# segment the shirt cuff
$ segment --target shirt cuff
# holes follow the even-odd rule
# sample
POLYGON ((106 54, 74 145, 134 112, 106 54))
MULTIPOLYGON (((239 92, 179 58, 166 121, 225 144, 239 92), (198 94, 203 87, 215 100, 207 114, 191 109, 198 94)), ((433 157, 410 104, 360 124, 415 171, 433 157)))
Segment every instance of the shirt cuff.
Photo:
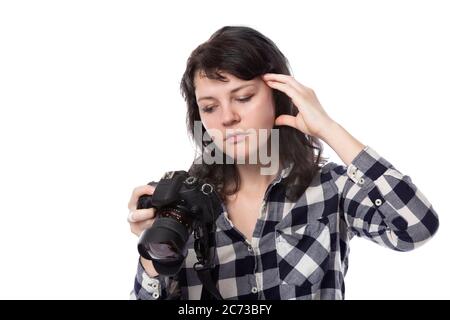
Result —
POLYGON ((408 225, 407 221, 394 210, 392 206, 388 204, 386 198, 392 189, 391 187, 381 180, 379 178, 389 173, 390 175, 394 174, 399 180, 403 178, 403 175, 395 169, 391 163, 377 153, 374 149, 367 145, 366 145, 362 151, 355 157, 347 169, 347 174, 353 182, 357 184, 363 192, 366 192, 368 197, 374 205, 380 209, 383 213, 389 224, 394 225, 399 230, 405 230, 408 225))
POLYGON ((352 161, 347 168, 347 174, 352 181, 358 185, 363 189, 373 187, 373 182, 383 175, 388 169, 392 167, 392 164, 382 157, 373 149, 367 145, 358 154, 352 161))
POLYGON ((134 294, 138 300, 156 300, 160 298, 162 290, 161 286, 161 282, 158 276, 154 277, 150 277, 145 270, 142 264, 140 258, 139 260, 136 277, 135 279, 134 294))

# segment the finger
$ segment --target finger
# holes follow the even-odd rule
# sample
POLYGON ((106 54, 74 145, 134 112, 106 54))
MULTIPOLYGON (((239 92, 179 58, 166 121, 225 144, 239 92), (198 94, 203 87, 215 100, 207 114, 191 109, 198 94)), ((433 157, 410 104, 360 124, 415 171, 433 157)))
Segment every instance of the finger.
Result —
POLYGON ((132 223, 136 222, 140 222, 149 219, 153 219, 155 216, 155 209, 153 208, 149 208, 147 209, 142 209, 134 210, 130 211, 129 215, 128 216, 128 221, 132 223))
POLYGON ((150 185, 144 185, 135 188, 132 193, 130 200, 128 204, 128 209, 130 210, 134 210, 137 208, 137 204, 139 197, 146 194, 148 195, 152 195, 154 191, 155 187, 150 185))
POLYGON ((263 79, 266 81, 270 80, 275 81, 276 81, 288 84, 296 88, 302 92, 307 92, 311 90, 311 89, 302 84, 296 80, 293 76, 281 74, 272 73, 268 73, 263 75, 263 79))
POLYGON ((154 219, 150 219, 152 220, 147 220, 142 222, 136 223, 132 223, 130 226, 131 232, 139 236, 145 230, 149 228, 153 225, 154 221, 154 219))
POLYGON ((305 105, 306 103, 305 99, 291 86, 287 84, 279 82, 273 81, 268 81, 267 84, 271 87, 285 93, 293 100, 294 104, 300 112, 299 106, 297 104, 301 105, 305 105))
POLYGON ((279 126, 285 125, 288 126, 295 128, 296 128, 296 117, 288 115, 280 115, 282 116, 277 117, 275 121, 275 124, 279 126))

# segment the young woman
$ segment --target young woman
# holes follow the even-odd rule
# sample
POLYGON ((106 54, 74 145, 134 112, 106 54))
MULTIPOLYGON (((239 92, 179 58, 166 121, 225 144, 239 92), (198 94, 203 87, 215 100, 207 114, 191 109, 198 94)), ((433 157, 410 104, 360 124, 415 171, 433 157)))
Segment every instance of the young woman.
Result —
MULTIPOLYGON (((234 159, 232 163, 194 163, 188 172, 213 184, 221 196, 223 211, 216 222, 216 256, 214 274, 217 288, 224 299, 344 299, 344 279, 348 266, 349 241, 355 234, 394 250, 405 251, 412 250, 430 239, 438 229, 438 218, 432 206, 407 175, 403 174, 372 148, 361 143, 328 115, 319 102, 313 90, 296 81, 290 74, 288 61, 273 42, 257 31, 248 27, 228 26, 220 29, 191 53, 181 83, 182 92, 187 104, 187 125, 197 145, 203 148, 212 142, 199 139, 194 133, 196 121, 201 121, 201 129, 208 134, 225 157, 234 159), (269 147, 271 158, 279 169, 269 174, 262 174, 262 169, 267 167, 267 163, 246 161, 259 152, 263 146, 269 147), (322 141, 326 142, 341 158, 345 165, 328 162, 322 158, 322 141), (274 136, 269 129, 278 129, 276 149, 271 148, 274 136), (270 134, 265 136, 257 133, 264 129, 270 134)), ((134 287, 131 297, 137 299, 201 299, 202 285, 193 268, 196 258, 191 239, 187 256, 181 269, 175 276, 158 276, 150 260, 140 259, 134 287)), ((134 189, 129 203, 131 231, 138 236, 153 223, 154 209, 136 209, 137 200, 141 195, 153 193, 154 187, 147 185, 134 189)))

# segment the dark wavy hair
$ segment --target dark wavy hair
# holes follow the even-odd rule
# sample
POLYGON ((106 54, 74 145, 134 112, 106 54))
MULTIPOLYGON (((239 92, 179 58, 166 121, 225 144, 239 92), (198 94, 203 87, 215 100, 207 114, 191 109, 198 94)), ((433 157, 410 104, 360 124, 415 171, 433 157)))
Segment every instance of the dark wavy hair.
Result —
MULTIPOLYGON (((196 101, 194 80, 197 70, 211 79, 223 81, 228 81, 221 73, 225 72, 243 80, 249 80, 267 73, 276 73, 290 75, 290 68, 288 60, 273 42, 258 31, 246 26, 224 26, 218 30, 205 42, 197 47, 191 54, 187 61, 187 65, 180 84, 181 93, 187 104, 187 112, 186 121, 189 136, 201 150, 210 143, 206 141, 199 141, 194 135, 194 121, 200 121, 199 108, 196 101)), ((282 181, 286 186, 286 197, 293 202, 302 195, 326 160, 322 157, 323 149, 322 143, 315 137, 306 135, 293 127, 273 125, 279 130, 280 143, 279 148, 279 158, 281 166, 285 167, 293 162, 293 167, 288 177, 282 181)), ((211 164, 198 164, 194 161, 188 172, 192 175, 205 180, 215 186, 223 201, 229 196, 237 192, 240 187, 240 178, 235 164, 224 161, 220 164, 215 163, 211 164)), ((298 110, 287 95, 280 91, 273 89, 273 96, 275 107, 275 117, 284 114, 297 116, 298 110)), ((202 135, 206 132, 202 124, 202 135)))

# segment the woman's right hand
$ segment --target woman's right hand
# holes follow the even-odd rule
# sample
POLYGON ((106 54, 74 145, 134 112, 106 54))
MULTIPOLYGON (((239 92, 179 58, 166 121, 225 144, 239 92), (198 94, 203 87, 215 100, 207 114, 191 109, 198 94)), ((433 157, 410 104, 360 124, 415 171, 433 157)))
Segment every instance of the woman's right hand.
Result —
POLYGON ((144 185, 135 188, 132 193, 130 200, 128 204, 129 214, 127 219, 130 225, 131 232, 136 235, 140 236, 142 232, 146 229, 150 228, 154 221, 155 215, 155 208, 141 209, 137 209, 137 205, 139 197, 143 195, 152 195, 156 187, 149 185, 144 185))
MULTIPOLYGON (((150 228, 154 221, 155 215, 155 208, 141 209, 137 209, 137 203, 140 196, 145 195, 152 195, 156 187, 149 185, 144 185, 135 188, 132 193, 130 200, 128 204, 129 214, 127 219, 130 225, 131 232, 138 236, 146 229, 150 228)), ((146 272, 150 277, 154 277, 158 275, 158 274, 154 268, 152 261, 140 257, 140 260, 146 272)))

